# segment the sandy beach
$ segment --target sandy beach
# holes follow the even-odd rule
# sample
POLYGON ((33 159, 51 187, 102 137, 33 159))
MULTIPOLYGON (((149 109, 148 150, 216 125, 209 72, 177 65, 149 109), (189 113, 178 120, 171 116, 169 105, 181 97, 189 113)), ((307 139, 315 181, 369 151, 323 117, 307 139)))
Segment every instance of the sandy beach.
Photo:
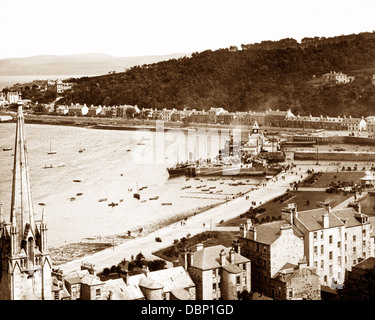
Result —
POLYGON ((290 184, 301 179, 301 174, 304 179, 307 175, 306 171, 295 173, 297 172, 280 173, 278 177, 285 176, 285 180, 280 178, 271 180, 258 188, 242 196, 232 200, 187 219, 186 224, 182 225, 178 222, 172 224, 144 235, 136 237, 114 245, 109 248, 57 266, 66 273, 80 268, 82 262, 94 263, 98 272, 115 264, 117 265, 123 258, 129 259, 140 252, 148 259, 159 259, 151 253, 172 244, 174 239, 179 239, 189 234, 192 236, 207 230, 215 229, 221 220, 227 220, 238 216, 249 209, 253 200, 258 205, 264 203, 286 192, 290 188, 290 184), (163 242, 156 242, 154 237, 160 237, 163 242))

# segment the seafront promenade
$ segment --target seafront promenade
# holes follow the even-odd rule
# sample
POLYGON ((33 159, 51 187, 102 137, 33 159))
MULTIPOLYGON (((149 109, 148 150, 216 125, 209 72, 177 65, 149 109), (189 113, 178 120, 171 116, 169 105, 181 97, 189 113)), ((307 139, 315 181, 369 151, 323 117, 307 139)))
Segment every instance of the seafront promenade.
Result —
POLYGON ((242 196, 192 217, 188 219, 184 225, 179 222, 170 225, 143 236, 128 240, 120 244, 113 247, 79 259, 57 266, 65 273, 80 269, 81 262, 86 262, 94 264, 98 272, 102 271, 106 267, 110 268, 113 265, 117 265, 124 258, 128 260, 140 252, 144 255, 146 259, 159 259, 151 253, 173 244, 174 239, 179 239, 189 234, 192 236, 198 234, 207 230, 214 229, 221 220, 225 221, 237 217, 248 210, 254 200, 257 206, 285 193, 287 189, 291 189, 290 184, 300 180, 307 176, 306 169, 299 171, 299 168, 294 168, 294 171, 285 172, 280 173, 272 179, 262 184, 256 189, 242 196), (155 237, 161 238, 163 242, 156 242, 155 237))

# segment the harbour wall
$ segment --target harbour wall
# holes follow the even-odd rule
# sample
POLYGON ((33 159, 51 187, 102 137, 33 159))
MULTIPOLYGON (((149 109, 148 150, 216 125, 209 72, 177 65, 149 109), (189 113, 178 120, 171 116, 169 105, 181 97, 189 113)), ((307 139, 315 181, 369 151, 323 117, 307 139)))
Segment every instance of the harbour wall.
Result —
POLYGON ((322 145, 327 144, 343 144, 364 145, 375 145, 375 139, 373 138, 360 137, 348 136, 336 136, 328 137, 306 136, 294 136, 293 138, 293 142, 303 142, 314 141, 318 144, 322 145))
POLYGON ((367 153, 351 152, 339 152, 335 153, 329 152, 319 152, 318 154, 315 152, 294 152, 294 160, 324 160, 347 161, 375 161, 375 153, 365 152, 367 153))

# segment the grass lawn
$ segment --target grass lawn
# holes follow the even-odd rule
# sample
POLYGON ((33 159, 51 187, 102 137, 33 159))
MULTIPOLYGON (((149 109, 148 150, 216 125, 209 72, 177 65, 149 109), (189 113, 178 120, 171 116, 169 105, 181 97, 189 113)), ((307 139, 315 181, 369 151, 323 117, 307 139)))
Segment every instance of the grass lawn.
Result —
POLYGON ((339 171, 341 172, 322 172, 318 179, 315 183, 311 185, 307 184, 304 186, 309 187, 323 188, 327 186, 333 181, 337 183, 338 181, 343 182, 349 182, 353 181, 353 183, 358 184, 360 184, 360 178, 364 177, 364 172, 362 171, 353 171, 349 172, 345 171, 343 172, 339 171))
MULTIPOLYGON (((325 202, 330 203, 331 207, 333 207, 337 205, 353 195, 348 192, 346 196, 343 192, 335 193, 329 193, 322 191, 292 191, 292 193, 296 195, 283 203, 275 202, 272 200, 258 207, 267 209, 264 213, 257 215, 258 221, 268 216, 278 218, 281 214, 282 208, 287 206, 289 203, 293 203, 297 206, 297 210, 300 211, 309 210, 318 208, 323 206, 318 206, 318 202, 325 202), (311 201, 307 204, 307 200, 311 201)), ((241 219, 239 215, 238 217, 227 221, 220 225, 223 226, 238 226, 242 223, 245 223, 248 217, 244 216, 241 219)))
POLYGON ((186 249, 195 245, 199 243, 203 243, 204 247, 208 247, 218 245, 220 244, 226 247, 228 247, 232 245, 233 240, 237 240, 237 236, 240 234, 238 229, 238 231, 207 231, 188 238, 182 238, 176 243, 172 245, 154 252, 153 251, 153 255, 171 262, 175 261, 178 257, 179 251, 182 249, 186 249))
POLYGON ((370 216, 375 216, 375 196, 369 195, 369 194, 367 195, 359 201, 361 205, 361 209, 362 213, 366 214, 370 216))

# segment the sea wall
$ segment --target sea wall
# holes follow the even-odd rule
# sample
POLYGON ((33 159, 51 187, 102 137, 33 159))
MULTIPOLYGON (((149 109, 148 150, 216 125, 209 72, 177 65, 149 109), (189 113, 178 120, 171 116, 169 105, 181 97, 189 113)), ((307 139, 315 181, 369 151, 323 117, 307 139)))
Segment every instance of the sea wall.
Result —
POLYGON ((306 136, 298 136, 298 135, 293 137, 293 142, 295 145, 299 142, 303 143, 309 141, 313 142, 313 141, 321 145, 326 144, 343 144, 364 145, 375 145, 375 139, 373 138, 360 137, 348 136, 336 136, 328 137, 306 136))
POLYGON ((325 160, 348 161, 375 161, 375 153, 371 153, 367 152, 365 153, 351 152, 339 152, 335 153, 325 152, 319 152, 318 154, 315 152, 294 152, 294 160, 325 160))

